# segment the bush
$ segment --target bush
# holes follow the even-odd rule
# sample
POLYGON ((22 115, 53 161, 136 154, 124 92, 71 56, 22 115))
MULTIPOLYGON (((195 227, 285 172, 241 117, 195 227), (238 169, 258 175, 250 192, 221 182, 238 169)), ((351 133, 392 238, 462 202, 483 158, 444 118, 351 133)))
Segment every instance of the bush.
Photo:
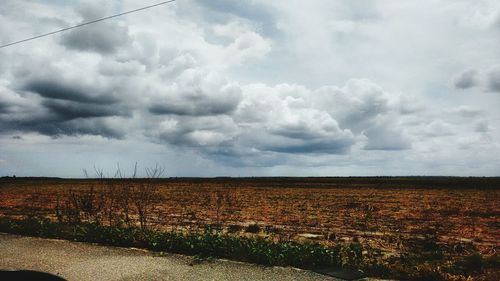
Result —
POLYGON ((230 233, 236 233, 240 231, 241 231, 242 227, 239 225, 235 224, 231 224, 230 226, 229 224, 227 231, 230 233))
POLYGON ((249 233, 258 233, 260 232, 260 228, 259 225, 255 224, 253 224, 249 225, 246 229, 246 232, 249 233))

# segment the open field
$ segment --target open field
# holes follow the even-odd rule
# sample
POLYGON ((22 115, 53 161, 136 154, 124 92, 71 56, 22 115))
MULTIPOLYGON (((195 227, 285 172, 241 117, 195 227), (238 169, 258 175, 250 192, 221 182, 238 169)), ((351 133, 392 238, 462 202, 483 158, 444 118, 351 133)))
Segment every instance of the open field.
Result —
MULTIPOLYGON (((418 241, 431 238, 437 243, 458 253, 474 248, 487 255, 498 253, 500 249, 500 179, 496 178, 253 178, 231 179, 226 178, 204 179, 163 179, 150 182, 158 191, 160 200, 149 215, 148 223, 163 229, 200 231, 210 226, 236 235, 253 236, 263 236, 277 240, 312 240, 326 244, 355 241, 396 253, 406 251, 418 241)), ((85 193, 90 188, 110 190, 115 193, 120 193, 119 188, 125 185, 137 186, 146 180, 103 180, 21 179, 3 178, 0 184, 0 215, 16 217, 30 215, 43 216, 56 219, 56 206, 68 198, 68 190, 85 193)), ((137 224, 137 215, 131 206, 129 223, 137 224)))

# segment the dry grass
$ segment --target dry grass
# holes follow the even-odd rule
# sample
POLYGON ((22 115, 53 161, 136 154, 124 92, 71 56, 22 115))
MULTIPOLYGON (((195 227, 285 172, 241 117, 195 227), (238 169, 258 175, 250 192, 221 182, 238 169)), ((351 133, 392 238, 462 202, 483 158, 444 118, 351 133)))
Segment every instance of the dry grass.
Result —
MULTIPOLYGON (((241 235, 252 235, 269 236, 276 239, 315 240, 326 244, 354 240, 393 252, 403 251, 416 240, 432 237, 440 244, 456 249, 476 248, 484 254, 498 253, 500 232, 500 188, 481 188, 477 189, 445 187, 429 188, 416 187, 410 182, 404 187, 389 184, 349 182, 323 179, 253 179, 204 179, 156 180, 153 184, 159 192, 160 203, 156 209, 149 214, 148 221, 158 227, 165 229, 182 229, 194 231, 204 229, 208 226, 241 235)), ((138 188, 145 183, 140 180, 114 180, 100 185, 90 180, 40 180, 36 181, 16 180, 2 183, 0 190, 0 214, 10 216, 41 215, 55 218, 56 199, 67 200, 67 191, 88 192, 89 188, 114 189, 125 184, 138 188)), ((139 215, 132 208, 130 216, 135 225, 139 222, 139 215)))

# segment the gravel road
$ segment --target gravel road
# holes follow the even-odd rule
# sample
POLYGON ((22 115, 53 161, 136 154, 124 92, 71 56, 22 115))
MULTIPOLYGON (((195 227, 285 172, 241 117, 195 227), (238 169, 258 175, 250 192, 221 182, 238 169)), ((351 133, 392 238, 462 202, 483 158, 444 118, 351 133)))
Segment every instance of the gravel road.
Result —
POLYGON ((292 268, 274 267, 267 267, 244 263, 222 260, 218 260, 191 265, 193 258, 174 254, 162 254, 136 249, 99 246, 91 244, 58 240, 27 237, 0 233, 0 278, 8 270, 32 270, 46 272, 62 277, 67 280, 207 280, 329 280, 341 280, 316 273, 292 268))

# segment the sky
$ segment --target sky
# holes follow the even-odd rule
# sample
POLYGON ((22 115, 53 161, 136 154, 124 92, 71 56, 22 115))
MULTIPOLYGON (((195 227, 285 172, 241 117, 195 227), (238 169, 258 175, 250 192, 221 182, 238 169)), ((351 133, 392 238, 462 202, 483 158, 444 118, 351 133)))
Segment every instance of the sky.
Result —
MULTIPOLYGON (((0 176, 40 176, 83 177, 82 169, 102 169, 112 177, 119 164, 122 173, 130 175, 137 161, 141 177, 145 168, 159 164, 166 168, 166 176, 395 176, 399 175, 500 176, 500 2, 496 0, 341 1, 255 0, 178 0, 173 3, 28 42, 0 49, 0 176)), ((104 1, 2 0, 0 7, 0 45, 159 2, 155 1, 110 0, 104 1)))

